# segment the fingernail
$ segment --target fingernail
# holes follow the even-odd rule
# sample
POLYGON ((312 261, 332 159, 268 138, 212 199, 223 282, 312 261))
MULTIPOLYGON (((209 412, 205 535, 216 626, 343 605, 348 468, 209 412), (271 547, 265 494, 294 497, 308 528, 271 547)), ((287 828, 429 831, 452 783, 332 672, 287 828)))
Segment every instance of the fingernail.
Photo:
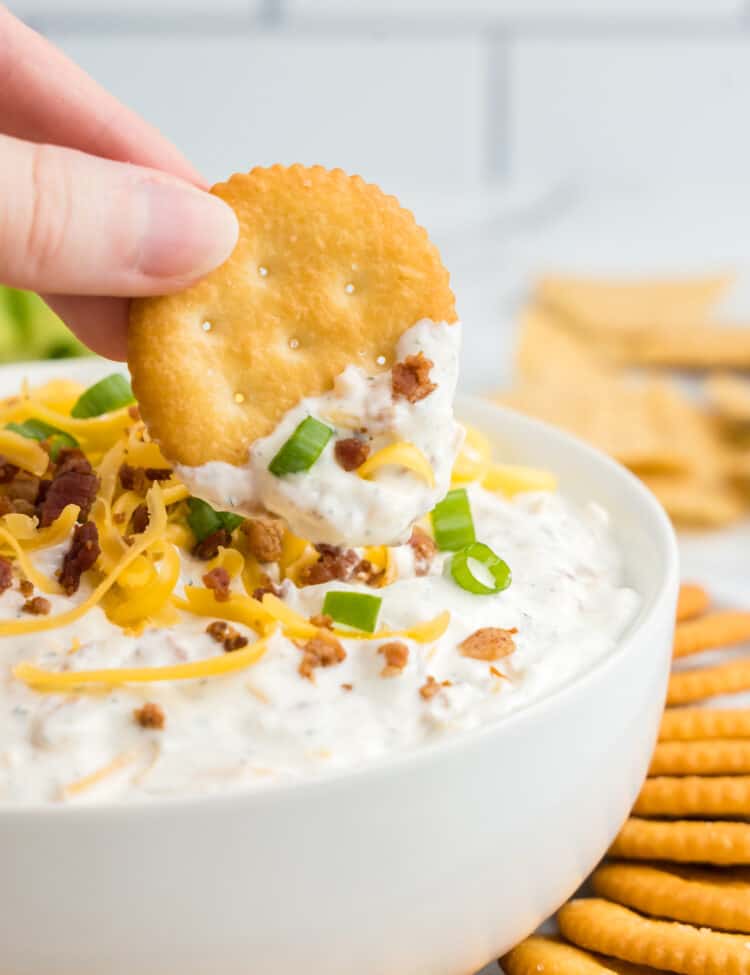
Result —
POLYGON ((219 198, 185 185, 155 181, 142 184, 140 190, 143 197, 143 227, 138 256, 138 269, 147 276, 161 279, 180 278, 197 278, 221 264, 231 253, 236 243, 239 230, 236 216, 230 207, 219 198))

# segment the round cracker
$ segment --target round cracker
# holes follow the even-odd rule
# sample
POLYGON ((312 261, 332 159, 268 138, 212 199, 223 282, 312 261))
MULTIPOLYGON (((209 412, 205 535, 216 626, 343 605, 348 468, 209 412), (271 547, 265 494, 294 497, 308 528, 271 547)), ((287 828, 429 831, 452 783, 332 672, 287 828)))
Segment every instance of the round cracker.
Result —
POLYGON ((149 430, 170 459, 193 467, 212 460, 245 463, 249 444, 273 431, 283 415, 303 397, 324 393, 349 363, 356 363, 372 374, 391 367, 399 336, 421 319, 455 322, 455 301, 437 249, 409 212, 375 186, 339 170, 279 165, 236 175, 211 190, 234 209, 240 225, 239 240, 229 260, 192 287, 175 295, 135 300, 132 304, 129 337, 129 361, 134 389, 149 430))

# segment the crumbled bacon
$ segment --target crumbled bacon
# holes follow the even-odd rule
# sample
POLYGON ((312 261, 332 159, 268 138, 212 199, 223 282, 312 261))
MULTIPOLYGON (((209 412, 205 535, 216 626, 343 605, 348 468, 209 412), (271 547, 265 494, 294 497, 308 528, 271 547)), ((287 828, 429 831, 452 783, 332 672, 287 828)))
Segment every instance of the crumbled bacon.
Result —
POLYGON ((120 466, 119 475, 120 482, 124 490, 131 490, 141 494, 145 494, 152 482, 167 480, 171 477, 173 471, 169 468, 151 468, 135 467, 125 463, 120 466))
POLYGON ((237 631, 225 621, 221 620, 217 620, 209 624, 206 628, 206 632, 217 642, 221 644, 226 652, 230 652, 242 648, 248 644, 248 639, 237 631))
POLYGON ((395 363, 392 370, 392 391, 395 398, 403 397, 413 404, 425 398, 437 388, 437 384, 430 381, 430 371, 434 363, 420 352, 415 355, 410 355, 402 362, 395 363))
POLYGON ((384 570, 378 570, 368 559, 362 559, 357 563, 352 574, 353 578, 368 585, 375 586, 380 584, 384 576, 384 570))
POLYGON ((501 659, 513 653, 515 649, 514 635, 518 632, 517 628, 505 629, 493 627, 485 627, 477 630, 458 645, 459 652, 464 656, 488 662, 501 659))
POLYGON ((225 638, 223 642, 223 645, 225 652, 232 652, 247 646, 248 642, 248 638, 234 631, 225 638))
POLYGON ((19 468, 13 464, 4 456, 0 454, 0 483, 4 484, 10 482, 18 474, 19 468))
POLYGON ((150 517, 148 507, 145 503, 140 503, 133 511, 131 518, 131 529, 133 534, 142 534, 148 527, 150 517))
POLYGON ((333 624, 333 618, 326 614, 316 614, 310 618, 310 623, 314 626, 320 629, 331 629, 333 624))
POLYGON ((272 582, 272 581, 268 576, 264 576, 262 580, 262 585, 256 588, 253 592, 253 598, 258 601, 262 602, 263 598, 266 594, 270 594, 279 597, 281 596, 282 590, 272 582))
POLYGON ((318 561, 307 567, 300 573, 300 586, 320 584, 334 580, 343 581, 350 579, 356 567, 360 561, 356 553, 351 549, 343 549, 339 547, 326 544, 319 544, 315 547, 320 556, 318 561))
POLYGON ((15 506, 20 502, 24 502, 32 506, 37 502, 41 483, 40 478, 24 472, 20 472, 9 481, 4 483, 2 487, 2 494, 9 499, 15 510, 15 506))
POLYGON ((18 588, 20 593, 27 599, 33 595, 34 589, 34 585, 27 579, 20 579, 18 588))
POLYGON ((314 682, 314 669, 318 667, 328 667, 342 662, 346 657, 346 652, 339 640, 329 634, 324 630, 320 630, 319 634, 309 640, 302 646, 303 656, 298 669, 301 676, 314 682))
POLYGON ((341 687, 344 691, 351 692, 353 689, 353 684, 349 683, 343 683, 342 682, 341 687))
POLYGON ((24 499, 17 499, 12 502, 12 509, 14 513, 25 515, 29 517, 35 517, 36 513, 36 505, 24 499))
POLYGON ((34 615, 48 615, 51 609, 51 604, 49 600, 41 596, 35 596, 25 602, 21 609, 25 612, 34 615))
POLYGON ((80 509, 78 519, 81 523, 86 521, 98 489, 99 481, 89 462, 80 450, 73 448, 66 448, 60 451, 53 479, 39 508, 40 525, 45 528, 54 522, 68 504, 76 504, 80 509))
POLYGON ((336 441, 334 448, 334 455, 337 462, 345 471, 350 471, 354 470, 362 465, 368 457, 370 450, 368 442, 357 437, 351 437, 336 441))
POLYGON ((93 566, 101 552, 97 527, 91 520, 81 525, 77 525, 74 531, 70 546, 64 557, 59 578, 60 583, 66 594, 70 596, 78 590, 82 574, 93 566))
POLYGON ((436 681, 432 675, 428 675, 426 682, 420 687, 419 692, 424 700, 429 700, 437 694, 441 689, 442 685, 436 681))
POLYGON ((148 729, 163 730, 166 723, 166 716, 161 706, 152 702, 147 702, 141 708, 135 709, 133 713, 135 721, 143 728, 148 729))
POLYGON ((207 588, 213 591, 214 599, 218 602, 225 602, 229 600, 231 595, 230 587, 231 585, 231 578, 227 570, 222 567, 216 567, 202 577, 202 581, 207 588))
POLYGON ((401 673, 408 662, 409 652, 407 645, 400 641, 392 641, 381 645, 378 649, 378 653, 383 654, 385 658, 386 664, 381 672, 381 676, 386 677, 395 676, 401 673))
POLYGON ((413 550, 416 575, 421 576, 426 575, 429 571, 430 565, 438 550, 435 542, 431 536, 419 526, 413 526, 411 535, 408 543, 413 550))
POLYGON ((12 586, 13 576, 12 563, 7 559, 0 556, 0 593, 4 592, 12 586))
POLYGON ((193 555, 200 560, 207 561, 217 556, 220 547, 228 547, 231 542, 231 533, 223 528, 212 533, 196 544, 193 550, 193 555))
POLYGON ((278 562, 282 554, 282 541, 284 533, 284 525, 280 520, 267 517, 256 517, 243 522, 242 529, 246 536, 249 551, 261 562, 278 562))

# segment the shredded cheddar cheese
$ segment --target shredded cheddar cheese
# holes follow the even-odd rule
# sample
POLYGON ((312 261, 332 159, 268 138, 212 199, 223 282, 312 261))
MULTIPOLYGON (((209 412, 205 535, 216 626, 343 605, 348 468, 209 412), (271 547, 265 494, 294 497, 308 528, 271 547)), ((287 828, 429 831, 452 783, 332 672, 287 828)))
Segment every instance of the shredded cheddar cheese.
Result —
POLYGON ((94 606, 98 604, 106 593, 114 586, 122 572, 151 545, 163 537, 166 527, 166 511, 162 501, 160 488, 155 484, 150 490, 146 500, 150 518, 148 528, 121 557, 117 563, 86 599, 71 609, 59 614, 25 619, 0 621, 0 637, 21 634, 44 631, 64 626, 82 617, 94 606))
POLYGON ((0 429, 0 452, 7 461, 38 477, 42 476, 47 469, 49 462, 49 456, 36 440, 25 437, 11 430, 0 429))
POLYGON ((121 668, 56 672, 43 669, 27 663, 18 664, 13 671, 15 677, 34 689, 47 692, 66 691, 79 691, 90 686, 118 687, 123 685, 194 679, 217 676, 243 670, 258 662, 266 651, 273 632, 244 648, 217 656, 180 664, 140 668, 121 668))
POLYGON ((522 492, 531 491, 554 491, 557 486, 557 478, 551 472, 517 465, 499 464, 491 464, 482 479, 482 485, 489 490, 500 492, 510 497, 522 492))
POLYGON ((357 474, 364 479, 369 479, 380 469, 387 466, 401 466, 413 472, 423 479, 430 487, 434 487, 435 482, 432 468, 424 454, 414 445, 405 441, 400 441, 382 448, 370 456, 357 470, 357 474))

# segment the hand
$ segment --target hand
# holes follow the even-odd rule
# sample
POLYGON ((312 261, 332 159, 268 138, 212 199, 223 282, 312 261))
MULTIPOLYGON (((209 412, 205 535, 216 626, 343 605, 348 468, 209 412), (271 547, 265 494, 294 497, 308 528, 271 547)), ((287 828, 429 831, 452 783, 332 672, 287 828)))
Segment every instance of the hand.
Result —
POLYGON ((89 78, 64 55, 0 6, 0 281, 16 287, 38 291, 87 346, 110 358, 125 358, 129 297, 178 291, 226 260, 236 243, 238 230, 235 215, 225 203, 205 192, 206 184, 168 141, 89 78))

